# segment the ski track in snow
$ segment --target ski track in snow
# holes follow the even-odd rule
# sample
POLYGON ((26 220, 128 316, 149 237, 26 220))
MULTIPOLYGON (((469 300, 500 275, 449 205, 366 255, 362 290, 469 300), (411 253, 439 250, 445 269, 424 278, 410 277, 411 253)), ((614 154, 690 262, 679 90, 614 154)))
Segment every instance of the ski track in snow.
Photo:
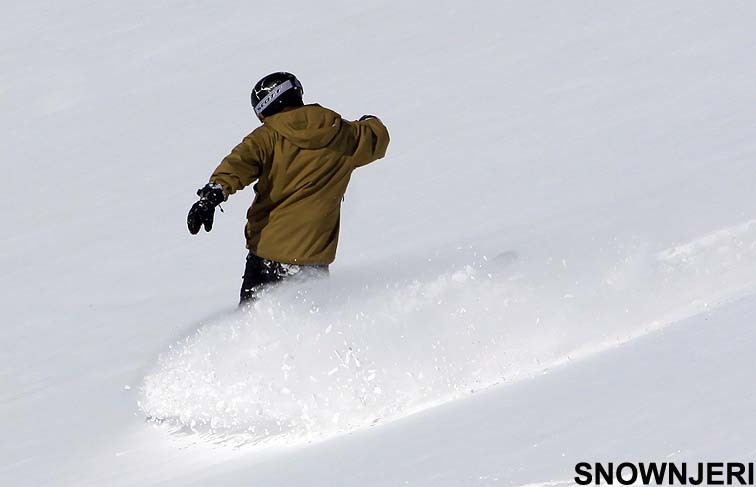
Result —
POLYGON ((368 279, 337 275, 324 282, 282 286, 268 293, 249 310, 233 312, 207 322, 162 354, 153 372, 143 380, 139 408, 171 429, 235 444, 293 444, 321 439, 380 422, 396 419, 496 384, 517 381, 609 348, 756 291, 756 220, 751 220, 658 252, 645 242, 598 247, 593 254, 583 247, 574 261, 566 251, 559 259, 541 249, 516 259, 511 251, 490 258, 468 249, 432 262, 387 266, 368 279))

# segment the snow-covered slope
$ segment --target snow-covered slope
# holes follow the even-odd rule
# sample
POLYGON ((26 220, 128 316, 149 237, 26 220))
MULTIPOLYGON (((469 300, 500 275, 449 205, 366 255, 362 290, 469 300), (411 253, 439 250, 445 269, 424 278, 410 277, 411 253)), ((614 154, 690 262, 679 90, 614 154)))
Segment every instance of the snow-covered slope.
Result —
POLYGON ((647 1, 607 5, 590 2, 300 2, 254 6, 246 2, 55 2, 42 0, 6 5, 1 21, 0 127, 6 142, 0 146, 6 177, 0 197, 6 231, 0 237, 4 322, 0 332, 0 485, 484 485, 567 481, 575 461, 666 457, 739 460, 753 453, 753 397, 742 385, 752 381, 756 282, 756 115, 753 110, 756 7, 749 2, 647 1), (305 84, 306 100, 334 108, 350 119, 370 112, 382 116, 393 135, 388 157, 355 174, 344 204, 340 252, 329 282, 278 289, 247 315, 233 312, 244 255, 241 229, 251 190, 233 196, 210 234, 189 237, 184 214, 217 161, 256 124, 247 102, 249 86, 262 75, 279 68, 296 72, 305 84), (169 419, 163 426, 144 422, 147 414, 169 419))
POLYGON ((224 450, 199 444, 182 450, 176 447, 189 439, 167 441, 143 431, 109 446, 105 453, 95 456, 95 464, 108 465, 109 472, 99 468, 88 480, 94 485, 140 485, 164 482, 168 485, 244 485, 319 486, 342 485, 379 486, 410 485, 473 486, 510 485, 573 485, 575 463, 589 461, 752 461, 756 421, 751 413, 756 405, 756 395, 750 387, 756 362, 753 356, 754 329, 752 325, 756 300, 750 298, 682 322, 655 335, 642 338, 622 348, 559 368, 519 384, 494 388, 471 397, 325 443, 278 450, 227 450, 223 462, 218 458, 224 450), (139 468, 138 476, 124 473, 139 468), (119 472, 120 478, 111 478, 111 472, 119 472))

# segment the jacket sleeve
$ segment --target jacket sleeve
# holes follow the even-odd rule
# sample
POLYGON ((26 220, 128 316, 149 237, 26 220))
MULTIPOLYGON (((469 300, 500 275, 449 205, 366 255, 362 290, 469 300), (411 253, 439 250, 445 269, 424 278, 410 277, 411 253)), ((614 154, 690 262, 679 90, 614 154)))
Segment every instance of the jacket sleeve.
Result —
POLYGON ((371 118, 361 121, 349 122, 352 126, 356 133, 356 148, 352 156, 355 167, 361 167, 384 157, 386 153, 390 140, 388 131, 384 124, 377 118, 371 118))
POLYGON ((263 165, 269 161, 272 154, 272 142, 269 136, 265 131, 264 126, 261 126, 246 137, 224 158, 212 174, 209 182, 220 184, 227 197, 254 182, 261 174, 263 165))

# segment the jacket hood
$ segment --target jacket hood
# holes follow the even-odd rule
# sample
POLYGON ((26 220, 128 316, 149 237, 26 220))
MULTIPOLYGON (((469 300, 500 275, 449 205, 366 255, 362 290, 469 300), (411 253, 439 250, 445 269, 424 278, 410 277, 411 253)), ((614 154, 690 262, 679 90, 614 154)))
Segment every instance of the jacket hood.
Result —
POLYGON ((316 104, 312 104, 291 110, 275 114, 264 119, 264 124, 268 126, 295 145, 303 149, 320 149, 326 147, 334 139, 341 129, 341 116, 335 112, 316 104))

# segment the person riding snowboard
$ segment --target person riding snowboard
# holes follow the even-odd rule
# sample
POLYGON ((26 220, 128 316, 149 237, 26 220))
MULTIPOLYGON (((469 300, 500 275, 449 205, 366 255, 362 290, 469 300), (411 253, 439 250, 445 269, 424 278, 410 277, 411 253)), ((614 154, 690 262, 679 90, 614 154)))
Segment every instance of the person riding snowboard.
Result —
POLYGON ((256 181, 254 201, 248 211, 245 233, 248 252, 240 295, 240 305, 254 299, 264 286, 294 276, 314 276, 328 274, 328 267, 335 259, 339 233, 340 206, 353 170, 384 157, 389 143, 389 134, 384 124, 376 116, 366 115, 355 121, 344 120, 338 113, 316 104, 303 104, 303 86, 293 74, 278 71, 264 77, 255 85, 251 94, 252 107, 262 124, 248 135, 221 162, 210 177, 209 183, 196 192, 200 199, 190 209, 187 220, 190 234, 197 234, 202 226, 209 232, 213 224, 215 208, 231 195, 256 181))

